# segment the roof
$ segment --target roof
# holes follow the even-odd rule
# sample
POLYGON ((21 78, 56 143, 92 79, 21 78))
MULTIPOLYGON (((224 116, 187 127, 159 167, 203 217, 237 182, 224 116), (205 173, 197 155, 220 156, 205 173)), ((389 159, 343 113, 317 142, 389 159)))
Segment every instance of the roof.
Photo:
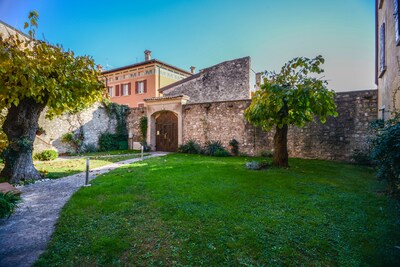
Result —
POLYGON ((155 63, 163 65, 167 67, 172 68, 179 71, 189 75, 191 75, 193 74, 189 72, 182 69, 169 64, 156 59, 152 59, 150 60, 141 62, 125 66, 117 68, 111 69, 112 70, 103 71, 102 74, 107 74, 119 71, 125 70, 131 68, 137 67, 149 64, 153 64, 155 63))
POLYGON ((12 30, 25 37, 29 38, 31 37, 21 31, 8 24, 1 20, 0 19, 0 24, 3 24, 7 30, 7 28, 10 28, 12 30))

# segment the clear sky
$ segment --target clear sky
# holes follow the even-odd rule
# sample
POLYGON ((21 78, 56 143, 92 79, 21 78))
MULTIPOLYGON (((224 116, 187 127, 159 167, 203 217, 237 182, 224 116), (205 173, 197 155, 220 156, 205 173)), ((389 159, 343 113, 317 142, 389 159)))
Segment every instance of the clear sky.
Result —
POLYGON ((39 13, 39 26, 38 37, 43 36, 52 43, 59 43, 79 54, 92 55, 98 65, 118 67, 144 60, 143 50, 152 50, 152 57, 187 70, 193 65, 200 69, 205 68, 223 61, 246 56, 252 56, 252 68, 255 72, 266 70, 279 70, 282 65, 293 57, 302 56, 313 57, 320 54, 325 57, 325 78, 329 80, 330 89, 341 91, 376 88, 374 81, 374 33, 374 0, 195 0, 130 0, 124 1, 84 0, 0 0, 0 19, 21 30, 29 11, 36 9, 39 13))

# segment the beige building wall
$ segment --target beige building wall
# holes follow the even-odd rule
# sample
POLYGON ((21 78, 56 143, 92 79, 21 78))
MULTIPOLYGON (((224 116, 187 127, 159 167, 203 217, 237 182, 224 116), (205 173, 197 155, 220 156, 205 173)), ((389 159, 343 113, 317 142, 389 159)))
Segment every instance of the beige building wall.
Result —
POLYGON ((384 115, 385 119, 393 116, 393 112, 400 112, 400 42, 396 41, 396 31, 394 11, 395 0, 376 0, 377 10, 377 23, 376 27, 377 41, 377 80, 379 96, 378 94, 379 119, 383 117, 382 109, 384 108, 384 115), (385 55, 384 59, 386 63, 386 66, 382 72, 380 67, 382 61, 381 52, 382 47, 381 34, 381 28, 384 23, 385 25, 385 55))

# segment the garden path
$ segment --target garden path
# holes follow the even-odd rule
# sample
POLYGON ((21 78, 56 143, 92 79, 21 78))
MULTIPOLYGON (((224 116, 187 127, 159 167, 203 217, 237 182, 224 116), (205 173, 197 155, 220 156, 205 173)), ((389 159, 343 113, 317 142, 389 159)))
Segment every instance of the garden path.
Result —
MULTIPOLYGON (((21 196, 23 201, 19 206, 15 213, 8 219, 0 219, 0 266, 31 266, 45 250, 53 232, 61 210, 65 204, 76 191, 84 185, 85 181, 85 172, 53 180, 47 180, 24 186, 18 187, 22 194, 21 196)), ((130 163, 136 162, 142 160, 139 158, 134 158, 101 167, 91 170, 89 178, 92 181, 96 176, 130 163)), ((168 153, 150 153, 149 156, 144 157, 144 159, 166 155, 168 153)))

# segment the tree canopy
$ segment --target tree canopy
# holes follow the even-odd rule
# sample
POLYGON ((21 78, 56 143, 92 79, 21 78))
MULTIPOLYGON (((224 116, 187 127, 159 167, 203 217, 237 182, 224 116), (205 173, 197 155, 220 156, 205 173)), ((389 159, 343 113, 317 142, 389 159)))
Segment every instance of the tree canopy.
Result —
POLYGON ((76 56, 73 51, 68 50, 64 51, 61 45, 51 45, 44 41, 37 40, 35 37, 35 29, 37 26, 38 15, 36 11, 32 11, 29 15, 29 23, 25 23, 25 28, 29 28, 30 39, 20 34, 12 34, 9 36, 0 38, 0 110, 5 108, 8 109, 13 105, 18 106, 23 98, 29 98, 38 103, 44 103, 48 108, 47 114, 50 118, 55 115, 59 115, 67 111, 77 111, 102 99, 104 88, 104 84, 98 79, 100 72, 96 67, 92 58, 88 56, 76 56))
POLYGON ((274 157, 274 164, 282 166, 287 166, 287 126, 294 125, 301 127, 307 123, 313 121, 316 115, 323 124, 329 116, 337 116, 336 107, 334 100, 334 91, 327 89, 327 81, 315 76, 324 72, 321 66, 324 62, 323 56, 318 56, 312 59, 302 57, 298 57, 291 60, 284 65, 279 73, 272 71, 265 71, 263 78, 264 83, 260 85, 260 90, 256 91, 250 106, 245 111, 245 116, 248 121, 268 131, 275 126, 276 130, 274 149, 274 156, 282 158, 280 160, 274 157))
POLYGON ((77 56, 70 50, 65 51, 61 45, 52 45, 47 42, 35 38, 38 16, 37 11, 31 11, 28 16, 29 22, 25 23, 25 28, 29 28, 29 36, 24 35, 19 32, 13 33, 0 37, 0 110, 7 110, 6 118, 2 126, 8 140, 8 146, 4 153, 5 166, 0 174, 12 182, 27 179, 40 179, 40 173, 34 168, 32 160, 32 151, 40 114, 47 106, 47 117, 58 116, 65 112, 76 112, 102 99, 104 92, 104 83, 99 79, 100 71, 96 66, 93 59, 88 56, 77 56))

